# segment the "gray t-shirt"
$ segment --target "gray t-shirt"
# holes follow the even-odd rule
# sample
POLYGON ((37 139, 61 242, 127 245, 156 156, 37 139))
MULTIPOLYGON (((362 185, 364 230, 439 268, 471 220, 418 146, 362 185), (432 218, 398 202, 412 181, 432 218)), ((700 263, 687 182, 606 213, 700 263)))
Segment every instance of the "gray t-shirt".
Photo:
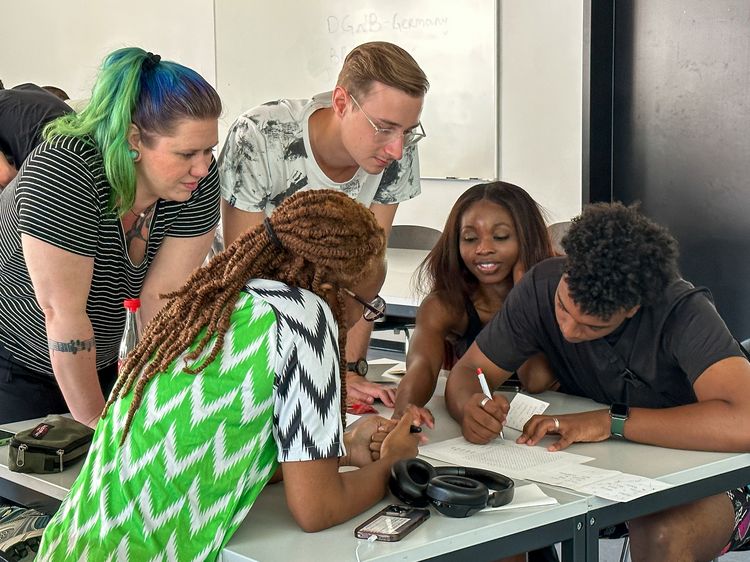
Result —
POLYGON ((632 406, 657 408, 681 405, 697 401, 692 385, 708 367, 726 357, 744 356, 714 306, 706 289, 696 287, 682 279, 677 279, 668 286, 662 300, 652 306, 645 306, 610 335, 593 341, 574 344, 566 341, 561 334, 555 316, 555 292, 561 277, 565 258, 552 258, 535 265, 511 292, 502 309, 475 339, 479 348, 493 363, 508 371, 514 371, 528 358, 538 352, 544 352, 564 392, 590 398, 602 403, 626 403, 632 406))
POLYGON ((232 206, 247 212, 264 212, 268 217, 285 198, 302 189, 333 189, 341 191, 368 207, 371 203, 396 204, 416 197, 420 192, 418 152, 416 146, 406 147, 401 160, 392 162, 381 174, 370 174, 360 168, 350 180, 342 183, 334 182, 323 173, 314 158, 310 143, 308 126, 309 118, 316 110, 331 106, 331 92, 316 95, 312 100, 292 100, 284 99, 267 103, 245 112, 234 123, 230 129, 219 160, 222 197, 232 206))

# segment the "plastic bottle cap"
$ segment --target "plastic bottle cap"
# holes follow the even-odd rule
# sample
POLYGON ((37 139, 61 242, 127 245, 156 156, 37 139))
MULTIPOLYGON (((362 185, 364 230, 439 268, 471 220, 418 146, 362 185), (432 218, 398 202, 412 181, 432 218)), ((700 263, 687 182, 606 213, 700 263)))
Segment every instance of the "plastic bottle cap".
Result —
POLYGON ((140 307, 140 299, 136 298, 131 299, 126 299, 122 302, 124 306, 128 311, 133 312, 137 311, 140 307))

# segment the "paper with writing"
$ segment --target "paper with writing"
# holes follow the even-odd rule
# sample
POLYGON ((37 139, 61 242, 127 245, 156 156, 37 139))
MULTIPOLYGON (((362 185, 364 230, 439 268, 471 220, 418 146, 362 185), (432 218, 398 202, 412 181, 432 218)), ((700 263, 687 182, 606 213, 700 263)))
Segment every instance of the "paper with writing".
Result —
POLYGON ((544 447, 521 445, 509 440, 497 439, 485 445, 472 444, 461 437, 426 445, 420 448, 420 454, 435 459, 454 464, 482 468, 499 472, 513 478, 526 478, 525 474, 529 469, 545 465, 555 466, 564 464, 589 462, 593 458, 564 452, 548 452, 544 447))
POLYGON ((622 473, 617 476, 589 484, 581 487, 576 490, 614 501, 621 502, 626 502, 651 493, 672 487, 672 485, 656 480, 632 474, 622 473))
POLYGON ((524 478, 530 480, 556 486, 579 490, 583 487, 590 485, 603 480, 620 476, 622 473, 615 470, 608 470, 581 464, 572 464, 568 465, 556 465, 552 471, 546 466, 530 469, 524 474, 524 478))
POLYGON ((542 414, 550 404, 522 393, 516 393, 514 397, 511 401, 508 415, 506 419, 505 426, 521 431, 526 423, 533 415, 542 414))

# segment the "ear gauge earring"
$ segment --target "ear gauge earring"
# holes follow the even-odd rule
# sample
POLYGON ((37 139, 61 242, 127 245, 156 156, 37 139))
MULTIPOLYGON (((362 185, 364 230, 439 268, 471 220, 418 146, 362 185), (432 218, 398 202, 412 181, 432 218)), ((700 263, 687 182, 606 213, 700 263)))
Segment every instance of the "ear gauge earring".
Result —
POLYGON ((138 150, 134 149, 129 149, 129 154, 132 160, 137 162, 140 158, 140 153, 138 150))

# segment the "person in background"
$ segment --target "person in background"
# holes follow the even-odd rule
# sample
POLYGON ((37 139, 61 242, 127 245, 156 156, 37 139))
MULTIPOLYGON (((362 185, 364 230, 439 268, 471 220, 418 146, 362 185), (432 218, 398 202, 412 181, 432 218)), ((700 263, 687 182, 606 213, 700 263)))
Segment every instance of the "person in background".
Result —
MULTIPOLYGON (((419 307, 406 361, 407 370, 397 389, 394 417, 399 418, 409 404, 418 405, 423 421, 431 427, 434 419, 424 406, 434 393, 439 373, 445 364, 448 368, 465 353, 481 330, 502 307, 513 287, 530 267, 552 255, 551 245, 539 206, 521 187, 505 182, 497 181, 472 186, 460 196, 451 210, 440 238, 418 270, 419 283, 427 295, 419 307)), ((541 356, 526 363, 518 372, 528 390, 538 392, 548 387, 548 370, 541 356)))
MULTIPOLYGON (((640 214, 635 207, 603 203, 587 206, 561 241, 567 257, 552 258, 534 266, 511 293, 500 313, 488 324, 449 374, 445 398, 451 415, 461 423, 464 437, 474 443, 486 443, 499 435, 509 406, 502 394, 486 400, 473 373, 481 366, 491 386, 499 384, 532 355, 543 351, 562 386, 569 392, 612 406, 584 413, 532 416, 516 442, 535 446, 547 433, 560 436, 548 449, 557 452, 576 442, 596 442, 614 438, 670 448, 713 451, 750 451, 750 364, 718 314, 708 292, 680 278, 677 266, 677 242, 667 231, 640 214)), ((750 539, 750 488, 746 486, 627 522, 633 561, 709 560, 745 545, 750 539)))
MULTIPOLYGON (((236 120, 230 129, 219 160, 222 188, 222 217, 224 241, 228 246, 249 228, 262 222, 285 198, 301 189, 329 188, 341 191, 369 207, 388 236, 399 203, 417 196, 420 192, 420 176, 416 143, 426 135, 420 121, 424 98, 429 86, 426 76, 413 58, 398 46, 385 42, 370 42, 356 47, 347 55, 333 91, 300 100, 283 99, 269 102, 246 112, 236 120)), ((363 321, 354 328, 348 340, 347 357, 349 398, 371 404, 377 397, 387 406, 393 406, 393 390, 367 381, 362 376, 360 365, 365 361, 372 325, 363 321)))
POLYGON ((42 130, 47 123, 73 110, 66 103, 47 89, 28 82, 7 90, 0 87, 0 188, 4 188, 13 180, 22 164, 34 148, 42 142, 42 130))
POLYGON ((43 89, 54 95, 63 101, 68 101, 70 98, 66 91, 56 86, 51 86, 42 86, 43 89))
POLYGON ((143 324, 148 324, 164 303, 160 295, 178 289, 207 254, 219 217, 219 182, 213 151, 218 139, 219 95, 202 77, 190 69, 138 48, 123 48, 106 56, 87 106, 79 113, 69 113, 46 125, 44 142, 26 159, 17 178, 0 194, 0 423, 37 418, 51 413, 70 412, 76 420, 95 427, 115 378, 118 347, 125 321, 124 298, 140 297, 143 324))
POLYGON ((126 552, 130 560, 152 560, 164 554, 172 560, 214 560, 250 510, 258 494, 278 470, 283 477, 285 496, 291 515, 304 531, 317 531, 347 521, 384 497, 392 463, 418 454, 419 436, 409 433, 412 420, 406 415, 382 442, 379 459, 373 462, 366 446, 358 448, 361 460, 354 459, 355 445, 345 451, 343 423, 346 330, 376 303, 377 290, 384 276, 385 234, 369 210, 339 191, 317 190, 298 193, 285 200, 270 218, 242 234, 238 240, 194 274, 183 287, 169 295, 170 300, 154 320, 125 364, 98 426, 87 459, 64 504, 46 528, 38 556, 45 561, 103 560, 115 552, 126 552), (339 473, 340 463, 362 464, 359 470, 339 473))

